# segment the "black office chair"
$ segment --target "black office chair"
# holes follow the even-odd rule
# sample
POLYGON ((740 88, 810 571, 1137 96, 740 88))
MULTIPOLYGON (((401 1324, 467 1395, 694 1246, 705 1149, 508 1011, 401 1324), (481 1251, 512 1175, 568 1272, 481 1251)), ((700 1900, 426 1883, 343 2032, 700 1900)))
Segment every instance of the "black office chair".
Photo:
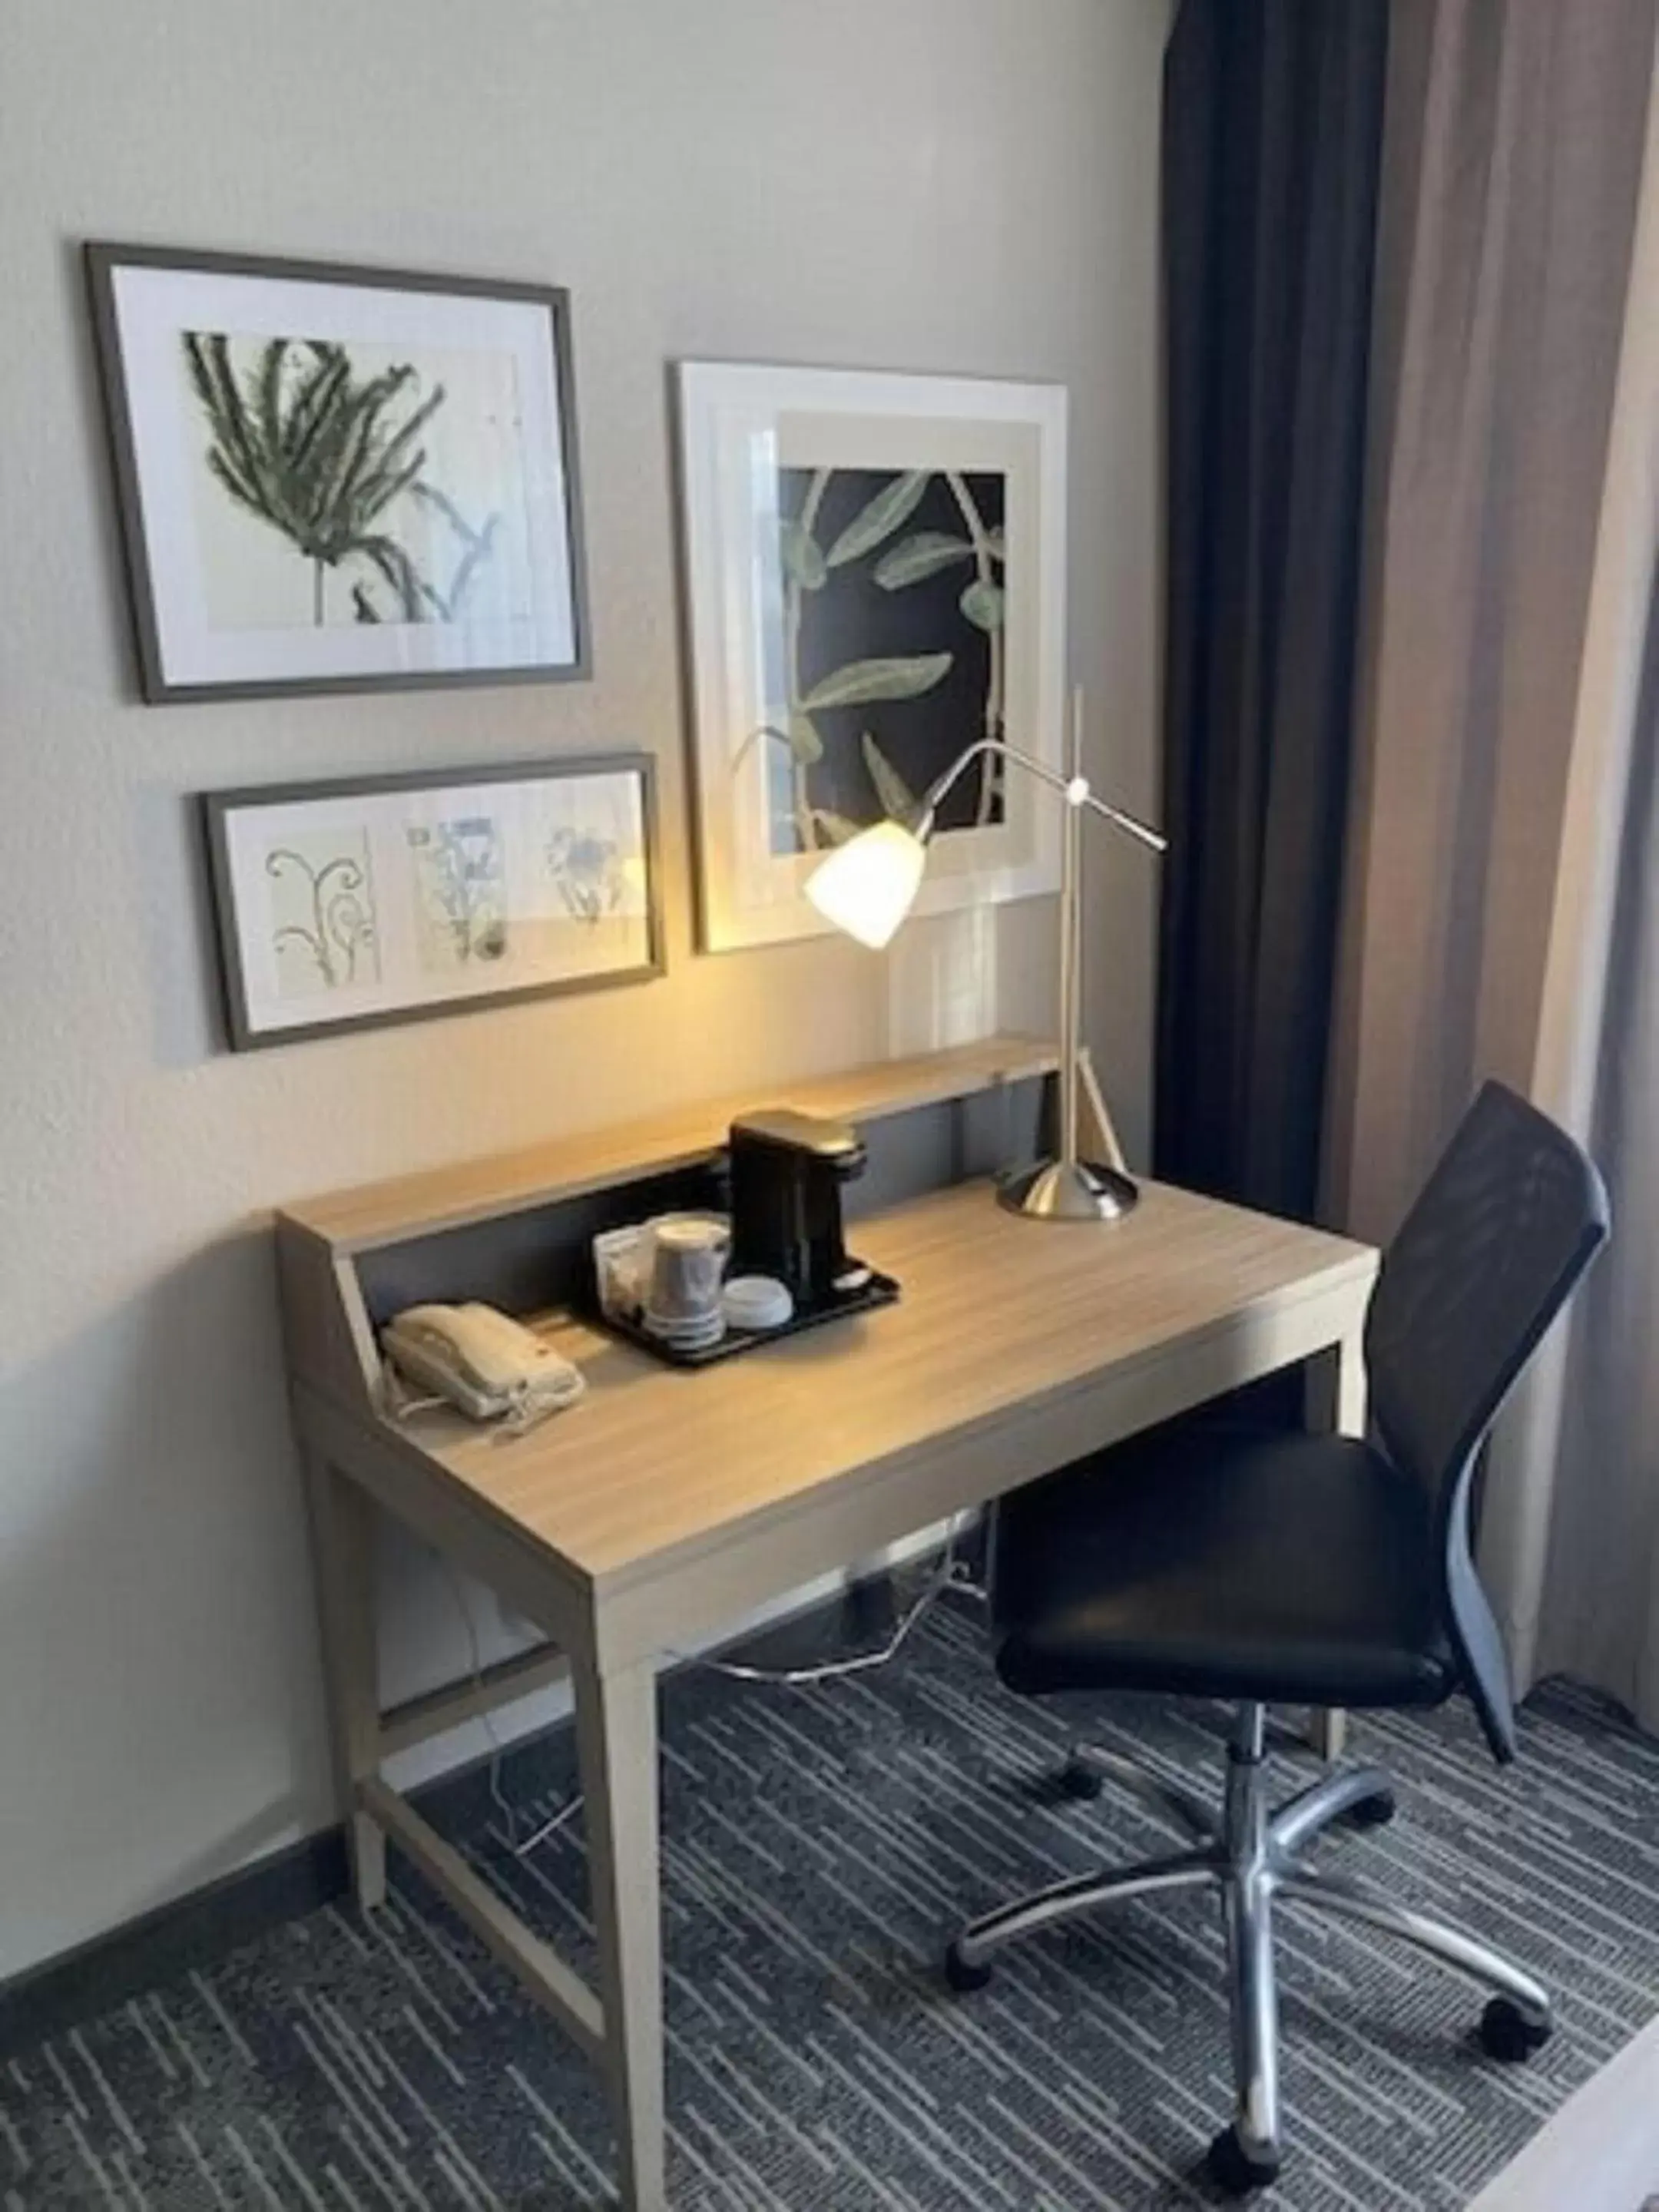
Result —
POLYGON ((1276 1703, 1334 1708, 1432 1707, 1463 1689, 1500 1764, 1516 1754, 1514 1707, 1503 1647, 1471 1556, 1471 1485, 1481 1444, 1504 1397, 1609 1231, 1607 1194, 1594 1164, 1550 1121, 1500 1085, 1486 1085, 1385 1256, 1366 1320, 1372 1441, 1179 1423, 1064 1471, 1006 1500, 996 1522, 992 1585, 997 1667, 1009 1687, 1030 1696, 1100 1689, 1182 1693, 1237 1701, 1222 1808, 1109 1755, 1078 1747, 1061 1780, 1074 1795, 1095 1795, 1106 1774, 1151 1799, 1193 1838, 1188 1848, 1135 1867, 1069 1880, 975 1922, 950 1948, 946 1972, 959 1990, 983 1984, 992 1954, 1017 1936, 1136 1897, 1204 1887, 1220 1891, 1227 1938, 1237 2109, 1209 2151, 1212 2177, 1238 2193, 1270 2182, 1279 2170, 1278 2020, 1271 1921, 1277 1903, 1307 1905, 1400 1936, 1495 1990, 1481 2024, 1486 2050, 1505 2060, 1528 2057, 1550 2033, 1550 2001, 1534 1979, 1479 1942, 1306 1862, 1308 1846, 1335 1821, 1377 1825, 1395 1811, 1389 1776, 1376 1767, 1334 1773, 1272 1812, 1263 1772, 1265 1707, 1276 1703))

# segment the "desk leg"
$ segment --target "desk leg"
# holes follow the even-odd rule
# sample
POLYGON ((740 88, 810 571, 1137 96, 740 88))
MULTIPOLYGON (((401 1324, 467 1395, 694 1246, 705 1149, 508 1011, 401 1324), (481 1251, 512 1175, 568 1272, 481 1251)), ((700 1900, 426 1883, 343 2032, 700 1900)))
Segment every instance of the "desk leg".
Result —
POLYGON ((646 1663, 607 1674, 584 1658, 574 1662, 575 1711, 592 1910, 599 1944, 606 2067, 619 2146, 623 2212, 665 2212, 664 2048, 658 1808, 657 1688, 654 1669, 646 1663))
MULTIPOLYGON (((1366 1421, 1366 1381, 1361 1333, 1357 1328, 1309 1364, 1307 1373, 1306 1419, 1310 1431, 1363 1437, 1366 1421)), ((1309 1738, 1322 1759, 1331 1763, 1342 1756, 1346 1743, 1347 1714, 1340 1710, 1314 1709, 1310 1713, 1309 1738)))
POLYGON ((386 1838, 384 1830, 357 1806, 357 1784, 379 1771, 380 1719, 373 1541, 374 1508, 365 1492, 331 1467, 319 1451, 306 1450, 306 1477, 338 1808, 345 1828, 354 1893, 364 1910, 383 1904, 386 1895, 386 1838))

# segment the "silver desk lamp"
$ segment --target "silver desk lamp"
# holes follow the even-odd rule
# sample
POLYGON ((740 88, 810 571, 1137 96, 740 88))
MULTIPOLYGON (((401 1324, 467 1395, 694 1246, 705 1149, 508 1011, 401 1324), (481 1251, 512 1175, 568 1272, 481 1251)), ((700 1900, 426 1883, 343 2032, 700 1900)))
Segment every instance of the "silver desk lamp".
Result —
POLYGON ((1131 1179, 1112 1167, 1080 1159, 1078 1145, 1082 945, 1081 840, 1083 812, 1091 810, 1155 852, 1167 851, 1167 839, 1139 819, 1095 796, 1081 772, 1083 701, 1080 690, 1073 694, 1069 775, 1061 775, 1044 763, 999 739, 982 738, 966 747, 927 790, 912 825, 890 819, 866 830, 830 854, 806 880, 805 895, 828 920, 871 949, 884 949, 910 911, 923 878, 927 848, 941 801, 972 762, 988 756, 1004 759, 1060 794, 1064 805, 1060 903, 1060 1141, 1058 1155, 1003 1178, 998 1194, 1003 1206, 1030 1218, 1066 1221, 1115 1220, 1136 1204, 1139 1189, 1131 1179))

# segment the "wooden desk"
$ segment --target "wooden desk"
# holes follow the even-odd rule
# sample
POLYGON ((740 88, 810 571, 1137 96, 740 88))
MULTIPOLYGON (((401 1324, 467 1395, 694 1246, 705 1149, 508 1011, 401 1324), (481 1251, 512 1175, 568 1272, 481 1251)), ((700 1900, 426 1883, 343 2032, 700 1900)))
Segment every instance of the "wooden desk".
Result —
MULTIPOLYGON (((292 1208, 278 1224, 296 1422, 306 1453, 341 1797, 361 1903, 380 1900, 388 1833, 606 2071, 620 2136, 623 2203, 635 2212, 665 2207, 655 1659, 798 1585, 1246 1381, 1300 1361, 1312 1363, 1314 1419, 1356 1431, 1364 1419, 1359 1332, 1376 1261, 1368 1248, 1154 1185, 1116 1227, 1033 1224, 1003 1212, 980 1177, 986 1100, 1044 1078, 1053 1058, 1027 1040, 1002 1041, 816 1085, 785 1086, 789 1103, 891 1124, 884 1156, 902 1196, 858 1224, 854 1249, 903 1283, 899 1305, 696 1375, 677 1372, 566 1317, 548 1326, 587 1373, 590 1395, 575 1412, 514 1440, 438 1413, 399 1424, 380 1413, 374 1328, 394 1298, 430 1294, 447 1266, 460 1295, 527 1282, 525 1254, 585 1243, 601 1194, 632 1184, 636 1211, 691 1194, 673 1178, 703 1174, 730 1104, 526 1156, 292 1208), (592 1991, 379 1777, 388 1753, 480 1709, 476 1686, 383 1716, 377 1690, 369 1544, 374 1505, 394 1514, 544 1629, 572 1676, 601 1987, 592 1991), (943 1114, 944 1133, 919 1146, 920 1115, 943 1114)), ((555 1663, 541 1654, 492 1671, 482 1702, 520 1694, 555 1663)))

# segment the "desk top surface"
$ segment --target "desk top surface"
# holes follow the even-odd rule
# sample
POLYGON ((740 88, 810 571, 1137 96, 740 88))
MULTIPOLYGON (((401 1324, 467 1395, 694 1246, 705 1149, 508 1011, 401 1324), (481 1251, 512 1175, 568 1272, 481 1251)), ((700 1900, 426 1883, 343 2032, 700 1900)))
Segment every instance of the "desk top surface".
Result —
POLYGON ((675 1370, 587 1325, 565 1321, 549 1327, 550 1339, 581 1364, 590 1389, 577 1407, 520 1437, 477 1428, 446 1411, 419 1415, 398 1428, 497 1516, 553 1549, 579 1577, 614 1583, 731 1539, 744 1527, 797 1506, 821 1486, 878 1475, 915 1451, 1063 1395, 1112 1368, 1168 1356, 1249 1313, 1348 1286, 1363 1294, 1377 1264, 1370 1247, 1152 1183, 1133 1213, 1115 1225, 1035 1224, 1003 1212, 983 1182, 939 1191, 856 1224, 858 1255, 901 1279, 902 1302, 696 1372, 675 1370))

